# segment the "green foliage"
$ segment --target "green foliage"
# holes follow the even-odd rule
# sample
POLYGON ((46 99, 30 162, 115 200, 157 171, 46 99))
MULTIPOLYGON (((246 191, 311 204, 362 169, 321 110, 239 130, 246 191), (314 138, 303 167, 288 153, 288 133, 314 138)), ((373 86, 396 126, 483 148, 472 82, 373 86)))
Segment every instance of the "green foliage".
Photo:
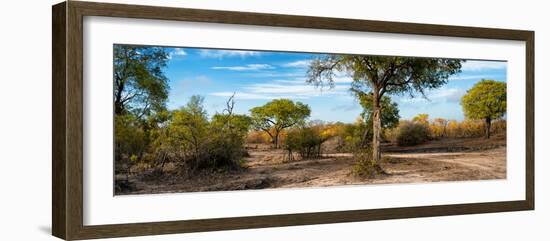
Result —
POLYGON ((322 87, 326 85, 333 87, 335 86, 335 77, 342 72, 352 77, 353 81, 350 89, 356 93, 361 93, 365 95, 372 95, 372 103, 373 121, 373 139, 372 143, 373 149, 373 158, 376 163, 381 159, 379 142, 381 137, 381 130, 383 123, 380 111, 380 103, 384 94, 402 94, 407 93, 412 96, 417 93, 424 95, 424 90, 437 88, 445 84, 450 76, 460 72, 464 60, 456 59, 400 57, 354 55, 325 55, 312 61, 307 73, 308 77, 307 82, 322 87))
POLYGON ((114 97, 115 113, 118 115, 131 112, 139 118, 152 114, 152 112, 164 109, 169 90, 168 80, 164 74, 163 70, 168 60, 168 54, 162 47, 150 47, 126 45, 114 45, 114 97))
POLYGON ((492 120, 503 117, 506 112, 506 83, 492 80, 486 80, 484 79, 473 86, 462 98, 461 103, 466 117, 470 119, 484 119, 488 118, 492 120))
MULTIPOLYGON (((177 110, 173 111, 172 116, 172 120, 168 127, 172 142, 182 148, 185 153, 193 153, 194 161, 201 162, 200 158, 204 150, 201 148, 206 141, 208 134, 208 125, 209 125, 206 111, 203 108, 203 98, 199 96, 192 96, 187 105, 177 110)), ((200 163, 193 163, 192 166, 195 167, 200 163)))
POLYGON ((369 178, 373 178, 376 174, 379 167, 372 157, 372 147, 368 147, 364 148, 357 149, 354 153, 354 158, 355 162, 352 168, 352 174, 359 177, 369 178))
POLYGON ((115 118, 115 157, 117 161, 115 164, 115 172, 120 173, 128 173, 131 165, 136 162, 147 148, 146 134, 142 127, 141 123, 133 115, 128 114, 124 115, 116 115, 115 118))
POLYGON ((232 114, 215 114, 212 118, 212 125, 214 128, 218 128, 232 132, 242 134, 246 134, 252 124, 252 118, 246 115, 232 114))
POLYGON ((305 159, 309 158, 318 157, 321 155, 321 146, 325 139, 321 135, 320 131, 310 127, 301 127, 299 128, 295 128, 289 131, 285 140, 283 144, 284 148, 290 152, 289 154, 291 157, 293 151, 297 151, 301 158, 305 159))
POLYGON ((481 119, 485 120, 486 131, 485 129, 486 138, 490 138, 492 120, 503 117, 506 112, 506 83, 492 80, 487 80, 483 79, 472 87, 462 98, 461 103, 466 117, 470 119, 481 119))
MULTIPOLYGON (((361 115, 362 121, 363 119, 366 125, 357 125, 357 131, 362 131, 362 133, 354 133, 361 139, 359 144, 363 147, 367 145, 371 141, 373 137, 373 129, 374 109, 373 111, 374 102, 373 104, 374 99, 372 94, 365 94, 362 92, 355 92, 358 98, 363 109, 361 115)), ((381 117, 380 115, 381 123, 381 128, 386 129, 390 128, 394 128, 399 122, 399 111, 397 103, 392 102, 391 98, 387 96, 383 96, 380 100, 380 104, 379 102, 381 117)))
POLYGON ((191 173, 203 169, 232 168, 238 167, 244 153, 244 140, 248 131, 251 121, 250 117, 243 115, 236 115, 232 113, 232 108, 225 113, 218 113, 213 116, 211 121, 208 120, 207 114, 203 106, 204 99, 199 96, 192 96, 187 105, 177 110, 173 111, 172 118, 167 127, 166 135, 159 136, 159 142, 168 143, 169 149, 177 154, 174 158, 178 162, 186 172, 191 173))
MULTIPOLYGON (((392 128, 396 126, 399 122, 400 117, 397 103, 392 102, 391 98, 387 96, 383 96, 380 100, 381 116, 382 128, 392 128)), ((372 132, 373 116, 374 111, 373 108, 373 94, 366 94, 362 92, 358 92, 357 95, 359 99, 360 104, 363 109, 361 116, 366 122, 369 128, 372 132)))
POLYGON ((420 144, 430 139, 430 130, 428 125, 423 123, 406 121, 402 121, 397 128, 397 133, 396 140, 398 145, 403 146, 408 146, 420 144))
POLYGON ((344 72, 348 74, 353 78, 352 89, 366 94, 378 91, 377 96, 382 96, 386 93, 391 94, 397 94, 408 93, 412 95, 416 92, 423 94, 425 89, 430 89, 437 88, 446 83, 449 77, 454 74, 459 73, 464 60, 456 59, 405 57, 371 56, 363 55, 325 55, 324 57, 318 58, 312 62, 308 71, 308 82, 318 85, 325 85, 334 86, 334 78, 337 72, 344 72))
POLYGON ((277 149, 279 136, 282 130, 298 124, 303 124, 306 118, 310 116, 311 111, 308 105, 298 102, 294 102, 288 99, 275 99, 262 106, 256 107, 250 110, 252 120, 252 124, 255 129, 264 131, 272 138, 272 142, 277 149))
POLYGON ((338 152, 354 152, 359 149, 365 146, 372 137, 372 131, 368 131, 368 129, 372 130, 372 125, 369 127, 365 121, 361 118, 357 118, 359 119, 354 123, 344 124, 342 123, 341 131, 337 135, 341 142, 337 148, 338 152), (366 137, 364 133, 371 134, 366 137))
POLYGON ((115 139, 117 140, 116 144, 117 148, 123 153, 129 156, 142 152, 145 148, 145 133, 141 128, 141 124, 136 119, 133 115, 121 115, 119 116, 115 116, 115 139))

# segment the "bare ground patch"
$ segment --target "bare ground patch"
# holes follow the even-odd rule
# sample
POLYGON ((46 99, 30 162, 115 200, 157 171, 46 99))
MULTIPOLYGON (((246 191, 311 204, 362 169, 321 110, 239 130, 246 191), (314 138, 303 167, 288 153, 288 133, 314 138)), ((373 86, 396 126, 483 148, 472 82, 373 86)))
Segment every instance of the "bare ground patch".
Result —
POLYGON ((242 171, 222 172, 211 174, 196 175, 191 178, 186 178, 173 174, 168 174, 156 180, 147 180, 139 175, 130 176, 129 181, 134 188, 117 194, 130 194, 213 191, 244 190, 274 188, 319 187, 355 184, 419 183, 424 182, 457 181, 501 179, 506 178, 506 142, 505 137, 496 137, 490 140, 485 140, 481 138, 469 139, 452 139, 432 141, 422 145, 411 147, 398 147, 389 145, 383 146, 384 162, 380 165, 389 175, 380 175, 370 179, 360 178, 351 175, 351 167, 354 163, 353 156, 348 153, 337 153, 325 154, 320 158, 285 162, 286 151, 282 150, 275 150, 264 147, 251 148, 242 171))

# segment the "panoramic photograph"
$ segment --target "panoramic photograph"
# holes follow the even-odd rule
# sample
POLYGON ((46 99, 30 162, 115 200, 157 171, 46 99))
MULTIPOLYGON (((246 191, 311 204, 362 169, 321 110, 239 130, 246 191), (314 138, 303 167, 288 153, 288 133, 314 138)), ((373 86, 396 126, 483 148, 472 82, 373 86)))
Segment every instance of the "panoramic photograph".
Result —
POLYGON ((393 56, 241 50, 114 44, 113 49, 114 195, 223 191, 287 188, 316 188, 333 186, 494 180, 506 178, 506 121, 507 61, 393 56))

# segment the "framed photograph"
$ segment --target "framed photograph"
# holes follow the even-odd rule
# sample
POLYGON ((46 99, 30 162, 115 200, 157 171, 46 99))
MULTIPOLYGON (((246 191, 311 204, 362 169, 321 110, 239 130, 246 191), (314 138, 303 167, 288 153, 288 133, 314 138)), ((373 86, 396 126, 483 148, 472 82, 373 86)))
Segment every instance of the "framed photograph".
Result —
POLYGON ((363 221, 528 210, 534 210, 534 32, 530 31, 238 12, 68 1, 53 6, 53 101, 52 231, 54 236, 69 240, 363 221))

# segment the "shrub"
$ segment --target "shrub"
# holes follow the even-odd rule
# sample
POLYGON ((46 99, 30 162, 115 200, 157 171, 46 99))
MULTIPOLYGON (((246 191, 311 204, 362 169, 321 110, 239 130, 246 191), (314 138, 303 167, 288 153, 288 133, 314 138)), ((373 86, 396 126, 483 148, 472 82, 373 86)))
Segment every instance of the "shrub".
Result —
MULTIPOLYGON (((246 153, 244 146, 245 139, 251 122, 250 117, 243 115, 232 114, 233 105, 232 98, 228 102, 228 106, 224 113, 214 115, 209 122, 206 112, 203 107, 202 98, 193 96, 187 105, 177 110, 173 111, 171 120, 168 124, 164 133, 159 136, 160 140, 157 141, 164 151, 157 152, 161 155, 165 153, 174 153, 174 155, 169 157, 177 162, 181 170, 188 174, 193 174, 194 172, 206 169, 214 170, 225 169, 235 169, 241 166, 243 157, 246 153)), ((164 157, 158 159, 164 160, 164 157)))
POLYGON ((321 154, 321 145, 324 141, 320 133, 313 128, 309 127, 304 127, 300 128, 296 128, 288 132, 283 144, 284 148, 289 152, 289 160, 292 160, 292 152, 297 151, 301 158, 307 159, 308 158, 319 157, 321 154))
POLYGON ((354 153, 354 157, 355 163, 352 168, 352 174, 359 177, 363 177, 370 178, 374 177, 377 171, 377 167, 376 162, 373 161, 372 156, 372 150, 370 146, 366 148, 358 148, 354 153))
POLYGON ((268 134, 264 132, 260 131, 250 131, 247 136, 246 138, 246 142, 248 143, 255 144, 269 144, 270 142, 270 138, 268 134))
POLYGON ((429 127, 425 124, 416 122, 411 122, 405 121, 399 124, 397 131, 396 139, 397 145, 404 146, 416 145, 426 141, 429 139, 430 133, 429 127))

